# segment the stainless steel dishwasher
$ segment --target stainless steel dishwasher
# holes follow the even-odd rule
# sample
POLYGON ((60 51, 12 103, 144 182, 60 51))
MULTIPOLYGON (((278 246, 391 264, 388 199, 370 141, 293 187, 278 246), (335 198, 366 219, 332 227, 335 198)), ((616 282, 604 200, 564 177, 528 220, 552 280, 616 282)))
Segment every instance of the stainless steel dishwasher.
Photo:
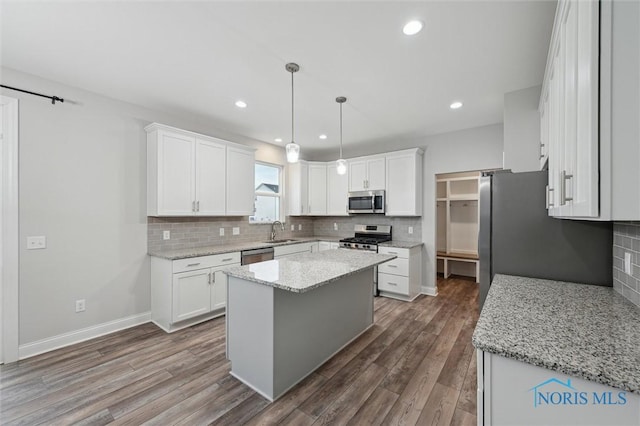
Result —
POLYGON ((274 249, 275 248, 271 247, 257 249, 247 250, 241 252, 241 265, 251 264, 274 259, 274 249))

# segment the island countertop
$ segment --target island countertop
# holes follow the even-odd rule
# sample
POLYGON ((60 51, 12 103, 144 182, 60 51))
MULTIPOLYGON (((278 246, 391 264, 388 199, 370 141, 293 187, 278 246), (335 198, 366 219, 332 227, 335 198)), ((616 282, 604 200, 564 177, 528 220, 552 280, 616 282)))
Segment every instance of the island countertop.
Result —
POLYGON ((496 274, 472 338, 475 347, 484 351, 635 393, 640 395, 640 309, 615 292, 612 288, 496 274))
POLYGON ((293 292, 302 293, 363 270, 396 258, 396 256, 368 252, 356 250, 338 249, 314 253, 305 253, 283 258, 248 265, 225 268, 223 272, 230 276, 293 292))

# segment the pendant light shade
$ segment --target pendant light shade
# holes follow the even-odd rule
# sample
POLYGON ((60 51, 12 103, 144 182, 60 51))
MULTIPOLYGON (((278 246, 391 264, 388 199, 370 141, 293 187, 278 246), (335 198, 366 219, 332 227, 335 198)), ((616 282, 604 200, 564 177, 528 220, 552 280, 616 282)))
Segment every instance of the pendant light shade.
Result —
POLYGON ((286 145, 286 151, 287 161, 290 163, 295 163, 299 161, 300 146, 294 142, 294 73, 300 70, 299 65, 294 63, 288 63, 285 67, 286 70, 291 73, 291 129, 291 142, 286 145))
POLYGON ((342 150, 342 138, 343 130, 342 121, 342 104, 346 102, 346 97, 336 97, 336 101, 340 106, 340 154, 339 158, 336 162, 336 168, 337 174, 342 175, 346 174, 347 170, 347 162, 343 159, 342 150))

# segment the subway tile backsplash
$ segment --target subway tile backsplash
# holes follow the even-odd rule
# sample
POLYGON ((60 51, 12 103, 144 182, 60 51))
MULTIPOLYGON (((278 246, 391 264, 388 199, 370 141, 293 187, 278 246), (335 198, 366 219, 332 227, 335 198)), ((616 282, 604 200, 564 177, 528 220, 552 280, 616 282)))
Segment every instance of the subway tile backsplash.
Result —
MULTIPOLYGON (((270 238, 271 224, 249 224, 248 217, 148 217, 148 251, 154 251, 198 247, 231 243, 262 241, 266 241, 270 238), (163 231, 170 231, 170 240, 163 240, 163 231), (233 235, 233 227, 239 228, 240 235, 233 235), (220 236, 220 228, 224 228, 224 236, 220 236)), ((359 215, 346 217, 286 217, 285 231, 277 230, 277 238, 290 238, 320 236, 335 237, 353 237, 355 224, 368 224, 391 225, 394 240, 422 242, 421 218, 415 218, 389 217, 377 215, 359 215), (410 227, 413 227, 413 234, 408 233, 410 227), (293 223, 295 230, 290 231, 293 223)))
POLYGON ((613 284, 615 290, 636 305, 640 307, 640 222, 615 222, 614 227, 613 264, 613 284), (625 253, 630 253, 631 257, 631 275, 626 274, 624 268, 624 261, 625 253))

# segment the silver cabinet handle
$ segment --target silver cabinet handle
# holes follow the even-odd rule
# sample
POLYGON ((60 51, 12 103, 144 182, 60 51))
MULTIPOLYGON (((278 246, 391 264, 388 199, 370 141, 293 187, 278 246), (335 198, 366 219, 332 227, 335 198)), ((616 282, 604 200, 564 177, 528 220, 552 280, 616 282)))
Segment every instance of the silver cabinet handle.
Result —
POLYGON ((388 282, 388 284, 393 286, 397 286, 397 283, 392 282, 388 282))
POLYGON ((566 194, 566 186, 567 180, 573 178, 573 174, 567 174, 564 170, 561 172, 560 181, 560 203, 561 205, 565 205, 567 201, 572 201, 574 197, 567 197, 566 194))
POLYGON ((199 201, 196 201, 196 211, 199 211, 199 201))
POLYGON ((206 274, 208 275, 208 284, 211 284, 211 273, 206 274))
POLYGON ((192 210, 193 212, 197 211, 195 209, 195 201, 192 201, 192 210))
POLYGON ((554 206, 552 194, 554 190, 555 189, 551 188, 547 185, 547 207, 546 205, 547 209, 548 209, 554 206))
POLYGON ((191 267, 200 265, 200 262, 197 263, 187 264, 187 267, 191 267))
POLYGON ((399 252, 390 251, 386 252, 389 254, 393 254, 397 255, 398 253, 399 252))
POLYGON ((211 273, 212 277, 212 283, 215 284, 216 280, 215 276, 215 272, 213 272, 211 273))
POLYGON ((397 268, 397 265, 387 265, 388 267, 393 268, 397 268))
POLYGON ((545 145, 544 143, 540 143, 540 159, 544 158, 544 149, 545 145))
POLYGON ((223 261, 221 262, 226 262, 231 261, 234 259, 232 258, 226 258, 221 260, 223 261))

